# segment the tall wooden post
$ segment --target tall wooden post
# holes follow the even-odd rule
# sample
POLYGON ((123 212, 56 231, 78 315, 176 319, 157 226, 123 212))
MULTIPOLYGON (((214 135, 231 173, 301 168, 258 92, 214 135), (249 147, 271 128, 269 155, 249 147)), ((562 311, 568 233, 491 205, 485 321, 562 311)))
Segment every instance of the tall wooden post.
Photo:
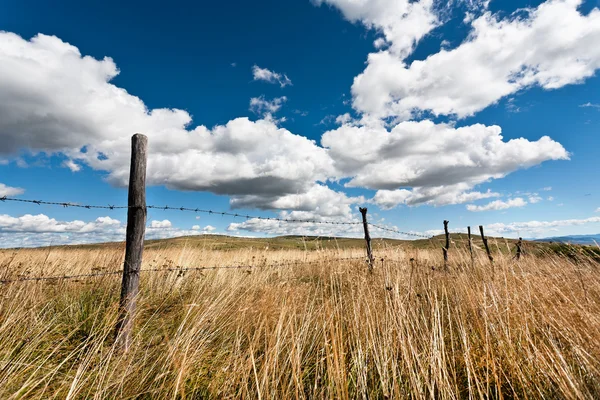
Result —
POLYGON ((136 134, 132 136, 131 158, 128 197, 128 212, 126 234, 126 248, 122 280, 119 313, 116 331, 116 345, 125 351, 129 349, 131 342, 131 334, 137 298, 139 291, 139 274, 142 262, 146 217, 146 197, 145 188, 148 141, 146 135, 136 134))
POLYGON ((359 208, 360 213, 361 211, 365 237, 368 262, 369 268, 369 272, 373 271, 374 258, 372 254, 371 243, 371 239, 369 233, 367 218, 367 208, 359 208))
POLYGON ((486 237, 485 239, 483 226, 479 226, 479 228, 481 236, 486 252, 491 263, 493 263, 493 256, 492 256, 488 245, 488 241, 486 237))
POLYGON ((448 228, 448 225, 449 221, 445 220, 443 222, 445 234, 445 245, 443 248, 444 266, 444 270, 448 270, 448 251, 450 244, 448 228))
POLYGON ((471 264, 473 268, 474 260, 473 251, 472 247, 471 228, 469 225, 467 229, 468 231, 468 243, 470 254, 471 260, 471 264))
POLYGON ((522 239, 520 236, 519 239, 516 245, 517 249, 516 254, 516 259, 519 260, 520 260, 521 255, 522 251, 521 247, 522 245, 522 239))

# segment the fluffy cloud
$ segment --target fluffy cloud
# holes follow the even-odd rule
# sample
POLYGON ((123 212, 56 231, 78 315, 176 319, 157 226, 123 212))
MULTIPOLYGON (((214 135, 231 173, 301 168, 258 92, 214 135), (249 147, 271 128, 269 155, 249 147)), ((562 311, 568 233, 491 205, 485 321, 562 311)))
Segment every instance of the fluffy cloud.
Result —
POLYGON ((371 202, 386 210, 391 209, 399 205, 404 204, 409 206, 413 205, 428 204, 438 206, 457 204, 461 204, 478 200, 497 197, 501 194, 489 190, 485 192, 473 191, 469 191, 470 187, 468 184, 457 184, 456 185, 429 187, 421 187, 410 190, 405 189, 389 190, 378 190, 371 202))
POLYGON ((589 217, 591 218, 581 219, 558 220, 552 221, 539 221, 515 222, 507 224, 503 223, 496 223, 487 225, 486 228, 493 232, 501 234, 527 232, 535 234, 539 234, 546 233, 550 230, 554 230, 561 227, 570 226, 578 226, 593 223, 600 223, 600 217, 589 217))
POLYGON ((467 210, 474 212, 478 212, 494 210, 495 211, 499 210, 503 210, 515 207, 524 207, 527 203, 523 198, 517 197, 519 198, 510 199, 506 201, 498 200, 489 203, 485 205, 480 206, 474 205, 467 205, 467 210))
POLYGON ((234 196, 231 200, 232 207, 239 208, 256 208, 268 210, 295 210, 299 212, 311 212, 311 216, 301 219, 313 219, 312 213, 315 213, 320 216, 333 217, 347 217, 352 214, 350 205, 366 201, 361 197, 348 197, 345 193, 341 192, 335 191, 324 185, 316 184, 304 193, 290 194, 283 196, 257 195, 234 196))
MULTIPOLYGON (((92 221, 85 222, 80 220, 62 221, 51 218, 44 214, 33 215, 28 214, 18 217, 7 215, 0 215, 0 247, 30 247, 67 244, 78 244, 121 241, 125 240, 126 225, 108 216, 99 217, 92 221)), ((181 236, 205 234, 213 232, 217 229, 209 225, 202 229, 180 229, 173 226, 169 220, 158 221, 154 220, 148 223, 146 229, 146 239, 161 239, 181 236)))
POLYGON ((265 68, 261 68, 256 65, 254 65, 252 69, 253 77, 254 80, 263 81, 275 84, 279 84, 281 88, 292 85, 292 81, 284 74, 278 73, 265 68))
POLYGON ((345 125, 325 133, 322 138, 322 145, 328 149, 340 176, 352 177, 347 186, 368 188, 388 191, 411 186, 413 191, 382 192, 376 195, 375 202, 388 208, 395 203, 417 204, 421 203, 452 204, 473 200, 493 196, 475 192, 468 194, 464 192, 473 186, 492 179, 501 178, 518 169, 527 168, 548 160, 568 159, 569 155, 561 145, 545 136, 534 142, 521 138, 504 141, 499 126, 474 125, 458 128, 445 124, 436 124, 428 120, 401 122, 389 131, 381 124, 359 126, 345 125))
POLYGON ((353 22, 361 21, 367 28, 379 30, 385 36, 376 40, 374 44, 378 49, 389 44, 391 52, 402 59, 411 53, 416 43, 438 25, 438 19, 434 11, 434 0, 422 0, 418 1, 400 0, 313 0, 317 4, 326 3, 336 7, 341 11, 345 18, 353 22))
POLYGON ((130 137, 135 132, 144 132, 149 138, 148 183, 183 190, 207 190, 219 194, 258 194, 281 195, 305 192, 318 180, 325 180, 332 172, 332 163, 325 150, 306 138, 280 128, 271 120, 250 121, 246 118, 239 118, 212 129, 200 126, 190 130, 191 118, 186 111, 174 109, 147 109, 141 100, 109 82, 119 73, 115 63, 109 58, 98 60, 80 54, 78 49, 52 36, 38 35, 28 41, 14 34, 0 32, 0 154, 14 154, 23 149, 33 152, 61 152, 68 156, 69 163, 86 164, 94 169, 108 172, 108 182, 124 186, 128 180, 130 137))
MULTIPOLYGON (((363 73, 356 77, 352 89, 354 107, 360 112, 377 117, 393 116, 402 119, 408 119, 424 110, 439 115, 469 116, 503 98, 527 87, 538 86, 545 89, 556 89, 569 84, 579 83, 592 76, 600 66, 600 34, 600 10, 594 9, 586 16, 577 11, 582 0, 550 0, 533 9, 522 9, 514 15, 503 18, 488 12, 472 21, 472 31, 464 42, 452 50, 443 49, 423 60, 415 60, 409 65, 404 60, 406 53, 401 51, 387 50, 369 54, 367 67, 363 73)), ((396 4, 406 1, 376 1, 382 8, 378 13, 394 15, 396 4)), ((375 2, 344 0, 326 0, 335 3, 346 3, 349 10, 353 3, 359 9, 375 2)), ((356 13, 356 17, 368 24, 371 19, 368 15, 356 13)), ((401 27, 403 23, 400 18, 393 23, 401 27)))
POLYGON ((286 96, 279 97, 269 101, 264 98, 264 95, 259 97, 253 98, 250 99, 250 105, 249 109, 256 114, 263 115, 270 115, 276 113, 282 106, 287 100, 286 96))
POLYGON ((539 202, 543 200, 543 198, 536 194, 530 195, 528 199, 529 203, 534 204, 539 202))
MULTIPOLYGON (((358 224, 352 225, 330 225, 307 222, 297 223, 289 223, 272 220, 256 219, 250 219, 240 223, 232 223, 228 226, 227 231, 237 233, 243 231, 255 233, 262 233, 270 235, 326 236, 351 237, 358 237, 363 231, 362 225, 358 224)), ((294 218, 298 214, 294 214, 289 218, 294 218)), ((307 217, 310 215, 302 215, 301 216, 307 217)))
POLYGON ((15 196, 24 193, 24 189, 20 188, 11 187, 6 185, 2 183, 0 183, 0 197, 7 196, 15 196))
MULTIPOLYGON (((0 32, 0 155, 15 156, 21 151, 61 153, 66 157, 65 166, 75 171, 84 165, 107 173, 106 180, 115 185, 126 186, 129 172, 130 135, 141 131, 149 137, 148 185, 163 185, 172 189, 206 191, 231 196, 232 206, 319 213, 326 216, 348 216, 351 205, 364 200, 328 189, 325 182, 337 179, 349 179, 347 186, 380 190, 373 201, 386 209, 395 204, 456 204, 494 196, 489 193, 470 190, 478 184, 548 160, 567 159, 568 155, 562 146, 545 136, 534 142, 523 139, 504 141, 497 126, 476 125, 459 128, 427 121, 399 123, 390 130, 377 121, 361 125, 346 116, 339 118, 340 128, 323 134, 321 147, 313 141, 282 128, 271 117, 252 121, 247 118, 238 118, 210 129, 204 126, 191 127, 191 117, 186 111, 175 109, 147 109, 141 100, 109 82, 119 73, 111 58, 99 60, 81 55, 78 49, 52 36, 39 35, 28 41, 12 33, 0 32)), ((270 102, 259 98, 254 102, 268 113, 279 108, 284 98, 270 102)), ((255 67, 257 79, 286 79, 285 75, 255 67)), ((385 23, 373 16, 373 26, 386 32, 385 23)), ((391 41, 402 41, 393 28, 386 36, 391 41)), ((372 12, 360 5, 357 16, 372 12)), ((380 1, 376 7, 390 6, 391 2, 380 1)), ((417 3, 405 5, 412 9, 417 3)))

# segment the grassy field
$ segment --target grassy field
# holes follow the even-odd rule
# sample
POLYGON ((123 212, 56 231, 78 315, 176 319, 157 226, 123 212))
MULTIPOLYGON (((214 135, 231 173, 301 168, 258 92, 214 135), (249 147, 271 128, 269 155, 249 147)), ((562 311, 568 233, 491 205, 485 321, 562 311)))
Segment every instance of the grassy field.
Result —
MULTIPOLYGON (((527 254, 518 263, 509 252, 514 251, 512 241, 490 240, 496 261, 491 265, 476 240, 473 262, 462 236, 454 236, 448 271, 444 271, 438 241, 374 241, 376 263, 373 275, 367 272, 361 240, 285 238, 262 240, 207 237, 148 242, 143 269, 236 265, 249 267, 188 272, 143 272, 132 348, 125 355, 112 347, 121 277, 115 275, 53 282, 20 282, 0 286, 0 399, 261 398, 449 398, 598 398, 600 394, 600 267, 589 250, 527 243, 527 254)), ((73 274, 120 270, 122 264, 123 244, 0 251, 0 280, 25 276, 73 274)))

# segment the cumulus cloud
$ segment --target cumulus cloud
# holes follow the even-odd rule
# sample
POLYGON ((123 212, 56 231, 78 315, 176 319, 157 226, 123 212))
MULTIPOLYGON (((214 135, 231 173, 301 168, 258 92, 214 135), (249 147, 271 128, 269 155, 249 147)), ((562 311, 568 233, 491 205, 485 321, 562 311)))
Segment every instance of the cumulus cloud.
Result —
MULTIPOLYGON (((177 109, 148 109, 141 100, 109 82, 120 72, 111 58, 99 60, 81 54, 77 48, 53 36, 38 35, 28 41, 12 33, 0 32, 0 155, 17 156, 20 151, 62 153, 66 158, 65 166, 75 170, 85 165, 99 171, 105 171, 108 182, 120 186, 128 184, 130 136, 137 131, 149 136, 149 151, 147 183, 179 190, 207 191, 230 196, 232 206, 283 210, 290 207, 300 212, 317 211, 327 216, 348 215, 351 205, 364 200, 331 190, 325 185, 332 180, 349 179, 347 186, 392 191, 410 188, 411 196, 398 202, 406 204, 455 204, 494 196, 471 190, 475 185, 548 160, 568 159, 568 154, 562 146, 545 136, 535 142, 524 139, 503 140, 499 127, 476 125, 459 128, 427 121, 398 123, 390 129, 378 121, 360 124, 347 115, 337 119, 341 127, 323 134, 320 146, 313 141, 282 128, 271 118, 258 119, 238 118, 210 129, 204 126, 193 127, 191 117, 186 111, 177 109)), ((283 75, 255 67, 257 79, 286 79, 283 75)), ((267 113, 279 108, 284 97, 266 103, 254 102, 267 113)), ((389 193, 383 192, 373 201, 389 208, 392 204, 389 193)), ((379 29, 386 30, 384 22, 372 22, 379 29)), ((389 40, 400 42, 392 28, 389 40)), ((360 6, 359 14, 369 11, 360 6)), ((417 7, 413 1, 407 7, 417 7)))
MULTIPOLYGON (((503 17, 487 12, 472 21, 472 30, 464 42, 452 50, 443 49, 423 60, 416 60, 409 64, 404 61, 407 51, 386 50, 370 54, 364 72, 355 78, 352 89, 354 109, 371 116, 408 119, 422 111, 427 111, 437 115, 454 115, 460 118, 469 116, 498 101, 525 88, 537 86, 548 90, 579 83, 592 76, 600 66, 600 47, 595 44, 600 42, 600 12, 597 8, 584 16, 578 9, 582 0, 549 0, 536 8, 522 9, 513 15, 503 17)), ((389 13, 391 22, 402 30, 403 20, 399 18, 393 19, 397 3, 409 3, 404 1, 376 1, 326 0, 332 3, 343 3, 348 11, 366 9, 370 4, 377 3, 381 9, 378 13, 389 13)), ((369 24, 373 17, 356 11, 353 16, 369 24)))
POLYGON ((534 204, 539 202, 543 200, 543 198, 536 194, 529 196, 528 201, 529 203, 534 204))
MULTIPOLYGON (((516 170, 537 165, 547 160, 569 159, 569 155, 562 145, 545 136, 536 141, 529 141, 523 138, 504 141, 499 126, 486 126, 479 124, 458 128, 445 124, 436 124, 429 120, 401 122, 389 130, 381 124, 363 125, 345 125, 325 133, 322 138, 322 145, 329 150, 339 176, 352 177, 346 185, 350 187, 363 187, 380 190, 401 190, 393 193, 383 192, 374 200, 388 207, 395 202, 413 204, 423 203, 442 204, 454 204, 469 200, 461 196, 466 196, 465 191, 488 180, 501 178, 516 170), (403 186, 413 188, 412 193, 402 190, 403 186)), ((486 197, 480 193, 471 193, 474 199, 486 197)))
POLYGON ((499 193, 488 190, 486 192, 470 191, 470 186, 467 184, 457 184, 456 185, 429 187, 421 187, 410 190, 405 189, 389 190, 378 190, 371 202, 386 210, 391 209, 403 204, 411 206, 412 205, 429 204, 435 206, 461 204, 478 200, 496 197, 500 197, 499 193))
POLYGON ((74 160, 67 159, 69 160, 65 160, 62 164, 64 167, 68 168, 73 172, 77 172, 81 170, 81 166, 73 161, 74 160))
POLYGON ((332 171, 332 161, 324 150, 308 139, 278 127, 274 121, 263 119, 256 121, 239 118, 211 129, 201 126, 191 129, 191 117, 186 111, 175 109, 147 109, 141 100, 109 82, 119 73, 111 58, 99 60, 81 55, 78 49, 52 36, 38 35, 28 41, 12 33, 0 32, 0 154, 10 155, 24 149, 31 152, 60 152, 66 155, 71 163, 86 164, 96 170, 107 171, 107 180, 116 185, 125 185, 128 179, 130 138, 134 132, 144 132, 149 138, 148 185, 162 185, 179 190, 205 190, 220 194, 257 194, 284 195, 306 191, 318 180, 325 181, 332 171))
POLYGON ((500 200, 493 201, 485 205, 479 206, 470 204, 466 207, 468 211, 477 212, 488 211, 492 210, 496 211, 499 210, 503 210, 516 207, 524 207, 527 203, 523 198, 517 197, 519 198, 510 199, 506 201, 500 200))
POLYGON ((313 219, 313 214, 328 217, 347 217, 352 214, 350 205, 366 201, 363 197, 348 197, 345 193, 333 190, 325 185, 316 184, 304 193, 290 194, 283 196, 257 195, 256 194, 232 197, 231 202, 232 207, 237 208, 256 208, 268 210, 295 210, 299 212, 311 212, 311 216, 302 219, 313 219))
POLYGON ((2 183, 0 183, 0 197, 8 196, 14 196, 19 195, 24 193, 24 189, 20 188, 11 187, 6 185, 2 183))
MULTIPOLYGON (((61 221, 42 214, 34 215, 28 214, 17 217, 4 214, 0 216, 0 247, 30 247, 66 244, 78 244, 121 241, 125 240, 126 225, 118 220, 108 216, 99 217, 92 221, 73 220, 69 221, 61 221)), ((174 227, 169 220, 154 220, 147 223, 145 239, 161 239, 181 236, 205 234, 213 232, 217 229, 209 225, 202 229, 182 229, 174 227)))
POLYGON ((584 219, 573 219, 549 221, 538 221, 516 222, 506 224, 504 223, 497 223, 486 225, 489 230, 501 234, 525 232, 539 234, 546 233, 550 230, 554 230, 561 227, 572 226, 578 226, 593 223, 600 223, 600 217, 591 217, 584 219))
POLYGON ((317 4, 326 3, 339 9, 345 18, 353 22, 361 22, 368 28, 380 31, 384 36, 375 40, 374 47, 379 48, 389 45, 391 50, 398 58, 403 58, 410 54, 417 42, 439 24, 438 19, 434 11, 434 0, 428 0, 413 1, 405 0, 313 0, 317 4))
POLYGON ((287 100, 286 96, 279 97, 272 100, 266 100, 264 96, 252 98, 250 100, 250 105, 249 109, 256 114, 263 115, 271 115, 279 111, 282 106, 287 100))
MULTIPOLYGON (((257 219, 255 218, 239 223, 232 223, 228 226, 227 231, 237 233, 242 231, 256 233, 264 233, 270 235, 277 235, 322 236, 359 237, 363 229, 361 224, 351 225, 328 225, 309 222, 293 223, 289 223, 272 220, 257 219)), ((308 217, 309 215, 305 214, 300 216, 308 217)), ((290 218, 294 218, 293 214, 290 218)))
POLYGON ((254 81, 263 81, 275 84, 279 84, 281 88, 292 85, 292 81, 284 74, 278 73, 270 70, 266 68, 262 68, 256 65, 254 65, 252 69, 253 77, 254 81))

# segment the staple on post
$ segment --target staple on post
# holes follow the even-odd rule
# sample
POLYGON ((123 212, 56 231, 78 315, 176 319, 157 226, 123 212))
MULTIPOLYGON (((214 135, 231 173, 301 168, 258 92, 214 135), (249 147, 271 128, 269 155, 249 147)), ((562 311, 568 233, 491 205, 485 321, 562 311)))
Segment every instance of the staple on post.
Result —
POLYGON ((128 210, 126 234, 126 247, 119 310, 119 316, 116 329, 116 346, 127 352, 131 343, 131 334, 137 298, 139 291, 139 275, 142 262, 146 219, 146 192, 145 188, 147 156, 147 147, 148 141, 146 136, 138 133, 132 136, 131 158, 128 197, 128 210))
POLYGON ((371 243, 371 239, 369 233, 367 218, 367 208, 359 208, 360 213, 361 211, 365 237, 366 245, 367 256, 368 260, 369 272, 373 271, 374 258, 372 254, 371 243))

